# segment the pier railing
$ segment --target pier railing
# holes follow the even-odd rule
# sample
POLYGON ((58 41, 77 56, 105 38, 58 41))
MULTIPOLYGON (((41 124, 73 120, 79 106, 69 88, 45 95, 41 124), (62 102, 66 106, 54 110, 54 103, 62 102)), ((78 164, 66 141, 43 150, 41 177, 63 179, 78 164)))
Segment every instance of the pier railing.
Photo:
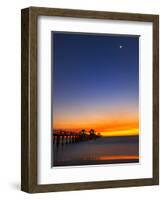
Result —
POLYGON ((57 132, 53 132, 53 144, 59 145, 60 144, 65 145, 63 144, 68 144, 81 142, 89 140, 94 140, 99 137, 98 135, 94 134, 85 134, 77 133, 57 132))

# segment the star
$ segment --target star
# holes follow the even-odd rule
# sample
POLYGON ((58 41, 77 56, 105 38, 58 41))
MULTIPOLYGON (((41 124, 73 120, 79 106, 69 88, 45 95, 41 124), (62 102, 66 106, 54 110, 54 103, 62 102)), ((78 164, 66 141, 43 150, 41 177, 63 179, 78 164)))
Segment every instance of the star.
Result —
POLYGON ((121 44, 119 47, 120 49, 124 47, 122 46, 121 44))

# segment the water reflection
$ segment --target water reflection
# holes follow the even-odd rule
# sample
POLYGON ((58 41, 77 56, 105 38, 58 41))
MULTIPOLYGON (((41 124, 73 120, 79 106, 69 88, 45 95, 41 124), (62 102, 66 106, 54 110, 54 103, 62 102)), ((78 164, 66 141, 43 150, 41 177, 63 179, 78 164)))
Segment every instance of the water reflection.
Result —
POLYGON ((53 166, 58 166, 79 165, 104 164, 115 163, 122 163, 139 162, 139 136, 125 136, 121 137, 102 137, 95 140, 91 140, 79 143, 74 143, 67 145, 53 145, 53 166))

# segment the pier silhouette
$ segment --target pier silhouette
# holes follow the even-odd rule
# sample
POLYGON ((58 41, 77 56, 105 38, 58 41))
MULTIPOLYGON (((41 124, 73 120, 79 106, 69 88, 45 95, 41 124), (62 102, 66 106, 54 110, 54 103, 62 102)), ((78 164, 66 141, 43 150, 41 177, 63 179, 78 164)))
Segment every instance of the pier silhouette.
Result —
POLYGON ((82 129, 79 133, 68 131, 58 130, 54 130, 53 133, 53 144, 56 144, 57 146, 61 145, 65 145, 75 143, 82 142, 90 140, 95 140, 100 137, 101 137, 100 133, 97 133, 97 135, 93 129, 92 129, 87 133, 85 129, 82 129))

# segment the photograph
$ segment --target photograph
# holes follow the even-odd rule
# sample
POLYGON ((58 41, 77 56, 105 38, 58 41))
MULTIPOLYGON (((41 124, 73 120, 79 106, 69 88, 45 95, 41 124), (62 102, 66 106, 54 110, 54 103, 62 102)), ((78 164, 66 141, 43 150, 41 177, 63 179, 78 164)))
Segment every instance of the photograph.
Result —
POLYGON ((159 18, 159 14, 102 11, 40 7, 29 7, 21 10, 21 138, 21 190, 30 193, 56 192, 61 191, 85 190, 111 188, 147 186, 159 185, 159 18))
POLYGON ((75 166, 88 165, 139 163, 140 156, 139 153, 139 138, 140 134, 139 125, 139 35, 125 35, 88 33, 58 32, 52 31, 51 36, 52 48, 51 52, 52 70, 52 126, 52 167, 61 166, 75 166))

